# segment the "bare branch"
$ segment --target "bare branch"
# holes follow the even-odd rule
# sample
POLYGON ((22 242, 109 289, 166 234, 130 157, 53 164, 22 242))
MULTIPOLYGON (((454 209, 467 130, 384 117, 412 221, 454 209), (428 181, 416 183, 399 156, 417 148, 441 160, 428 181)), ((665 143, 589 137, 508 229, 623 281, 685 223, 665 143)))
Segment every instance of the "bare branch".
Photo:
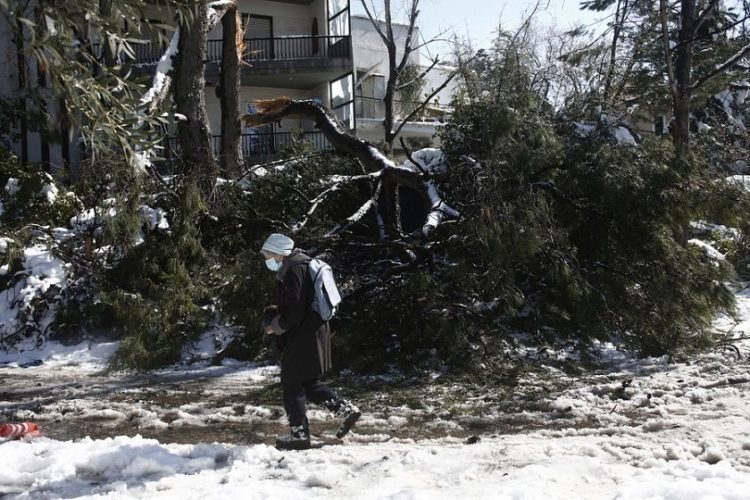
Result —
POLYGON ((447 87, 450 82, 454 79, 458 72, 453 72, 448 78, 429 95, 425 98, 423 102, 405 118, 401 122, 394 133, 394 137, 398 135, 403 128, 407 123, 409 121, 416 116, 423 110, 425 109, 432 99, 434 97, 444 89, 447 87))
POLYGON ((351 181, 366 178, 380 180, 385 183, 393 183, 410 187, 420 194, 429 213, 422 232, 427 236, 446 218, 457 218, 460 214, 443 202, 433 182, 425 178, 420 172, 407 168, 397 166, 370 144, 350 134, 331 111, 314 101, 294 101, 288 98, 283 97, 265 101, 255 101, 256 113, 252 115, 243 115, 245 126, 254 127, 277 121, 289 116, 296 116, 313 120, 329 141, 337 150, 352 155, 361 161, 372 173, 359 176, 339 177, 335 179, 351 181))
POLYGON ((371 12, 367 2, 367 0, 360 0, 365 10, 366 14, 370 20, 374 27, 376 31, 386 44, 386 46, 389 42, 387 35, 383 31, 378 21, 371 12))
POLYGON ((447 38, 442 38, 446 31, 440 33, 434 37, 428 40, 422 42, 412 47, 412 53, 417 51, 431 44, 438 42, 444 42, 453 43, 454 40, 447 38))
MULTIPOLYGON (((402 57, 395 69, 392 66, 390 70, 394 72, 396 77, 399 78, 407 64, 411 55, 415 50, 412 46, 413 33, 416 26, 416 21, 419 14, 418 5, 420 0, 411 0, 411 9, 409 17, 407 34, 404 43, 404 49, 402 57)), ((392 32, 392 25, 390 17, 390 0, 387 1, 388 8, 387 20, 392 41, 394 45, 394 57, 395 55, 395 39, 392 32)), ((394 83, 398 80, 394 79, 394 83)), ((394 74, 390 76, 393 78, 394 74)))
POLYGON ((675 75, 671 52, 669 44, 669 38, 666 0, 659 0, 660 4, 660 13, 662 29, 662 41, 669 82, 670 91, 673 97, 677 96, 678 92, 675 75))
POLYGON ((439 62, 439 58, 435 58, 430 66, 428 67, 416 77, 408 82, 404 83, 397 87, 398 91, 402 90, 414 84, 425 77, 439 62))
POLYGON ((426 177, 430 175, 428 171, 418 162, 413 158, 412 151, 409 149, 404 140, 402 136, 399 139, 403 150, 407 156, 410 162, 415 165, 422 173, 426 177))

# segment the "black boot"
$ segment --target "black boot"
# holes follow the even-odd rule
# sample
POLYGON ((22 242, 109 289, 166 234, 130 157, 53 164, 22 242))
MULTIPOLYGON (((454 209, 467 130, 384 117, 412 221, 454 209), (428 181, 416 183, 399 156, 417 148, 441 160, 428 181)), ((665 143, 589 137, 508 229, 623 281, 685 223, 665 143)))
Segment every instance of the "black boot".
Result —
POLYGON ((336 433, 336 437, 340 439, 344 437, 349 432, 361 415, 360 410, 355 405, 348 401, 343 399, 333 400, 324 402, 324 406, 334 413, 338 417, 343 419, 336 433))
POLYGON ((305 450, 310 448, 310 438, 308 428, 303 425, 299 426, 291 426, 289 434, 276 437, 276 448, 283 450, 305 450))

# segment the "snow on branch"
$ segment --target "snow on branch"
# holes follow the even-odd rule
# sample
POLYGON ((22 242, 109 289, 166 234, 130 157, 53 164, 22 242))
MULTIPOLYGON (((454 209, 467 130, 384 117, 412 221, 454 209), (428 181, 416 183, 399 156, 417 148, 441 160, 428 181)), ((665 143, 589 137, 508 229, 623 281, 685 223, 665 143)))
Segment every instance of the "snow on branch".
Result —
POLYGON ((696 90, 712 78, 724 72, 733 66, 737 65, 750 51, 750 43, 748 43, 723 63, 718 65, 706 75, 701 78, 691 86, 691 90, 696 90))
MULTIPOLYGON (((147 113, 153 113, 166 98, 170 90, 172 82, 172 73, 174 69, 174 64, 179 53, 179 43, 182 29, 178 26, 175 31, 166 50, 158 61, 151 87, 142 95, 140 102, 144 107, 140 112, 140 117, 147 113)), ((208 3, 205 13, 208 19, 207 31, 212 30, 232 5, 236 5, 236 0, 217 0, 208 3)), ((156 147, 136 152, 131 159, 131 163, 136 170, 149 172, 152 166, 152 160, 156 155, 155 151, 156 147)), ((177 120, 184 120, 184 116, 176 115, 177 120)), ((144 121, 140 119, 138 127, 142 126, 144 121)))
MULTIPOLYGON (((166 96, 171 85, 171 78, 170 74, 174 67, 174 62, 178 54, 178 48, 180 36, 180 27, 178 26, 171 40, 169 45, 159 60, 157 64, 156 70, 151 88, 142 96, 141 101, 147 108, 149 112, 152 112, 166 96)), ((208 22, 207 31, 212 30, 227 11, 229 7, 236 4, 236 0, 216 0, 208 3, 206 13, 208 17, 208 22)))
MULTIPOLYGON (((289 117, 298 117, 312 120, 337 151, 351 155, 360 160, 367 170, 372 173, 355 176, 333 176, 327 181, 334 184, 315 199, 309 216, 325 197, 345 183, 362 180, 379 181, 372 198, 353 215, 355 221, 360 219, 377 203, 381 193, 380 184, 391 184, 411 187, 422 197, 427 214, 421 233, 427 238, 444 220, 458 218, 460 214, 444 202, 431 178, 413 165, 398 166, 370 144, 349 133, 346 129, 330 110, 312 100, 295 101, 285 96, 270 100, 255 101, 256 113, 243 115, 242 119, 245 127, 257 127, 289 117)), ((434 152, 431 157, 425 156, 423 166, 430 165, 431 169, 437 167, 434 152)), ((347 227, 345 223, 340 229, 347 227)))
POLYGON ((159 60, 157 64, 156 70, 151 88, 141 97, 141 103, 147 106, 149 112, 153 111, 165 97, 171 84, 171 78, 170 74, 174 66, 174 61, 177 55, 180 35, 180 28, 178 27, 173 35, 169 45, 159 60))

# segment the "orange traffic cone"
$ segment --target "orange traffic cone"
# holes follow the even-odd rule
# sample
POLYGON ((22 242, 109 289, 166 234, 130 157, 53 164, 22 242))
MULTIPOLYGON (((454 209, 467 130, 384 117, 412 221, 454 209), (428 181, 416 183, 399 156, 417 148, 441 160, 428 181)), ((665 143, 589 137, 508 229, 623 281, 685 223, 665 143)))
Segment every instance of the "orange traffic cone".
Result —
POLYGON ((39 429, 38 424, 27 422, 26 423, 16 424, 5 424, 0 426, 0 438, 13 438, 27 436, 35 437, 39 435, 39 429))

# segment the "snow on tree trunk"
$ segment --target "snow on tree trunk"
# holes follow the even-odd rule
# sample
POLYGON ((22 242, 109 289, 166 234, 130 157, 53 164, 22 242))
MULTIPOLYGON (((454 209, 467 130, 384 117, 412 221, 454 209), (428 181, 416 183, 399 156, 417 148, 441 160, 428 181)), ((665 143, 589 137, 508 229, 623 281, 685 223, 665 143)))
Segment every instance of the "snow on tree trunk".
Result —
MULTIPOLYGON (((207 33, 214 28, 226 11, 232 6, 236 6, 236 0, 221 0, 199 5, 193 24, 183 24, 177 27, 167 48, 157 64, 152 85, 141 98, 146 113, 153 113, 166 98, 172 86, 174 75, 184 75, 198 72, 199 79, 192 82, 192 87, 189 81, 180 81, 180 85, 175 85, 175 94, 176 114, 181 124, 186 123, 191 117, 199 122, 198 129, 203 124, 208 135, 203 147, 207 144, 210 161, 205 163, 206 171, 214 172, 211 177, 215 177, 216 165, 213 154, 205 107, 205 102, 203 70, 206 58, 207 33), (180 65, 183 50, 196 51, 192 54, 188 53, 185 57, 194 62, 198 61, 200 71, 195 67, 191 70, 190 63, 180 65), (201 109, 192 109, 193 113, 182 113, 181 109, 189 108, 193 102, 201 109), (183 33, 187 33, 187 40, 183 40, 183 33), (192 96, 195 100, 187 100, 188 95, 192 96), (200 97, 194 94, 199 91, 200 97)), ((157 153, 152 149, 138 152, 130 161, 136 169, 145 169, 150 165, 152 159, 157 153)), ((181 144, 186 144, 182 137, 182 126, 178 125, 181 144)), ((187 146, 181 146, 183 152, 195 145, 188 141, 187 146)), ((189 137, 196 125, 193 124, 187 133, 189 137)), ((191 155, 192 160, 201 155, 191 155)))
POLYGON ((178 27, 173 35, 169 45, 164 53, 158 61, 151 88, 141 97, 141 101, 147 108, 148 112, 152 112, 164 99, 169 90, 172 80, 171 75, 174 65, 174 59, 177 57, 180 37, 180 28, 178 27))

